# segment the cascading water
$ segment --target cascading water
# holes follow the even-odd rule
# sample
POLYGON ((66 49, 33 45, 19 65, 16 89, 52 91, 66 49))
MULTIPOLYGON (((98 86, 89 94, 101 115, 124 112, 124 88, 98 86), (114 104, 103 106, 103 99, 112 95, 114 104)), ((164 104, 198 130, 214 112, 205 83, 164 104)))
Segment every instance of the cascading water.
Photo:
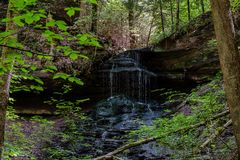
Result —
MULTIPOLYGON (((104 92, 103 92, 106 99, 103 99, 96 104, 95 113, 93 114, 93 118, 96 124, 95 132, 99 133, 99 138, 95 140, 96 146, 99 145, 99 149, 106 151, 114 146, 120 146, 125 139, 125 135, 129 130, 133 130, 137 129, 143 125, 151 125, 153 122, 153 120, 164 115, 164 113, 160 105, 155 101, 151 100, 150 96, 151 84, 151 79, 156 75, 149 71, 142 65, 140 53, 136 51, 127 51, 105 62, 99 71, 99 82, 102 82, 101 88, 105 88, 104 92)), ((138 152, 133 159, 146 159, 149 157, 159 157, 159 154, 154 154, 151 152, 157 148, 158 147, 149 147, 138 148, 138 152)))
POLYGON ((146 102, 149 96, 150 80, 151 76, 154 76, 155 74, 145 69, 141 64, 141 59, 138 53, 134 51, 130 51, 113 58, 106 63, 105 62, 104 69, 99 72, 101 72, 106 76, 104 77, 109 77, 108 83, 110 95, 108 96, 124 95, 137 100, 138 101, 142 102, 146 102))

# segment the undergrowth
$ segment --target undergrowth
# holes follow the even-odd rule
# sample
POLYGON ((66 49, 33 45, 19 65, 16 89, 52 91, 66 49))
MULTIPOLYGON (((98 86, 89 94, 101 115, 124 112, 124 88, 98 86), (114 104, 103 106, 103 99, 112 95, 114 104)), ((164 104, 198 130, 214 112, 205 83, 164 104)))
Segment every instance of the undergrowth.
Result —
MULTIPOLYGON (((228 136, 221 136, 216 140, 211 142, 206 148, 200 149, 200 145, 208 139, 210 135, 214 134, 217 129, 225 124, 229 120, 228 117, 222 117, 218 119, 209 122, 200 127, 192 128, 191 130, 190 126, 194 125, 200 122, 203 122, 217 114, 222 112, 226 110, 225 99, 222 83, 222 79, 220 75, 217 75, 211 83, 197 88, 188 96, 185 103, 182 108, 186 107, 190 107, 191 113, 190 115, 186 115, 181 112, 176 113, 168 117, 156 119, 152 126, 144 126, 137 130, 130 133, 131 140, 136 140, 136 136, 139 139, 143 139, 151 137, 158 137, 167 133, 174 133, 163 137, 158 140, 159 144, 164 146, 172 150, 171 159, 204 159, 220 157, 227 153, 229 153, 231 149, 236 148, 231 134, 228 136), (185 130, 175 133, 175 131, 189 126, 189 130, 185 130)), ((171 101, 171 97, 175 97, 170 95, 169 101, 171 101)))
POLYGON ((84 129, 84 123, 88 118, 82 113, 80 105, 84 100, 78 100, 72 101, 64 99, 66 94, 72 90, 69 86, 64 85, 61 92, 55 93, 59 96, 53 97, 46 103, 50 103, 53 107, 55 105, 57 109, 55 114, 57 116, 50 118, 45 118, 40 116, 24 117, 18 116, 13 108, 14 107, 8 107, 5 140, 4 156, 4 160, 20 159, 39 160, 45 160, 60 159, 64 160, 85 159, 91 159, 87 155, 84 157, 80 157, 79 154, 81 151, 87 144, 83 143, 83 136, 81 133, 84 129))

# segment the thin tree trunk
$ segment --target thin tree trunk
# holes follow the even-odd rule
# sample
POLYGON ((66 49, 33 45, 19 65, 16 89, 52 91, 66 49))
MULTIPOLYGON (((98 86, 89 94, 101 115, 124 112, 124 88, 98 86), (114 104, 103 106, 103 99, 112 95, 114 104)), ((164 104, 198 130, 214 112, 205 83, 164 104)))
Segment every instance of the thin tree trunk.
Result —
POLYGON ((92 13, 91 12, 87 12, 88 9, 90 9, 89 6, 90 8, 89 4, 86 3, 85 0, 79 0, 80 11, 79 14, 79 22, 81 22, 77 25, 79 25, 79 30, 83 33, 90 32, 92 28, 91 25, 92 27, 92 20, 89 24, 89 21, 87 19, 88 16, 92 16, 92 13))
POLYGON ((162 0, 158 1, 160 2, 160 9, 161 19, 162 31, 165 38, 165 31, 164 22, 163 9, 162 4, 162 0))
POLYGON ((191 18, 191 13, 190 4, 190 0, 187 0, 188 12, 188 19, 190 22, 191 18))
POLYGON ((96 4, 92 4, 92 20, 91 31, 96 34, 97 34, 97 30, 98 20, 98 5, 96 4))
POLYGON ((86 8, 84 7, 86 7, 84 2, 82 1, 84 0, 79 0, 80 11, 79 14, 79 18, 81 18, 85 16, 85 12, 86 8))
POLYGON ((172 27, 171 25, 172 32, 174 32, 174 22, 173 9, 173 4, 172 0, 170 0, 170 5, 171 19, 171 23, 172 27))
POLYGON ((205 13, 204 0, 200 0, 201 5, 202 13, 205 13))
POLYGON ((130 10, 129 8, 129 13, 128 17, 129 27, 130 41, 130 47, 131 49, 135 47, 135 42, 134 27, 134 10, 132 7, 130 10))
POLYGON ((150 27, 147 39, 147 48, 149 45, 149 43, 152 31, 154 20, 154 12, 152 18, 150 25, 150 27))
MULTIPOLYGON (((10 84, 12 68, 13 68, 14 60, 13 56, 9 56, 9 54, 14 54, 14 53, 11 49, 4 47, 3 46, 2 53, 0 60, 0 64, 6 71, 2 74, 0 74, 0 160, 2 159, 3 150, 4 146, 4 134, 5 130, 6 112, 8 104, 9 94, 10 84)), ((15 24, 11 21, 6 23, 6 31, 12 30, 16 30, 17 28, 15 24)), ((11 1, 10 1, 8 6, 7 17, 9 19, 11 19, 14 15, 13 11, 11 9, 11 1)), ((14 34, 5 39, 7 40, 4 42, 7 43, 7 41, 17 39, 17 34, 14 34)))
POLYGON ((232 118, 233 124, 234 134, 236 139, 236 143, 238 147, 238 159, 240 159, 240 57, 236 43, 234 28, 231 13, 229 0, 211 0, 211 5, 214 24, 215 31, 218 44, 218 48, 221 67, 223 73, 224 83, 224 88, 226 93, 227 103, 230 110, 231 120, 232 118))
POLYGON ((177 5, 176 12, 176 31, 179 31, 180 15, 180 0, 176 0, 177 5))
POLYGON ((221 135, 231 124, 232 126, 232 120, 229 120, 228 122, 227 120, 227 124, 226 122, 222 127, 218 127, 212 135, 199 147, 198 151, 199 153, 207 146, 221 135))

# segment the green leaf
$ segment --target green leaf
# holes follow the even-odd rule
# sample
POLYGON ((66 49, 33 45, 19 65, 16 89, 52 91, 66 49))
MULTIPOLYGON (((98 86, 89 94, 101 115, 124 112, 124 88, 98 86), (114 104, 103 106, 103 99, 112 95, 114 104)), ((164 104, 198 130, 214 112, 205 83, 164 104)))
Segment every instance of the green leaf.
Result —
POLYGON ((69 76, 70 77, 69 75, 65 73, 59 72, 60 73, 56 73, 53 77, 53 79, 60 79, 58 78, 66 80, 69 76))
POLYGON ((46 23, 46 27, 51 27, 55 26, 55 22, 56 21, 52 20, 46 23))
POLYGON ((92 46, 100 48, 102 47, 99 43, 98 41, 94 40, 92 40, 89 44, 92 46))
POLYGON ((39 86, 30 85, 32 86, 29 87, 33 90, 39 91, 43 91, 44 90, 43 87, 39 86))
POLYGON ((69 9, 67 12, 67 14, 70 18, 71 17, 75 14, 75 10, 73 9, 69 9))
POLYGON ((49 66, 47 66, 47 68, 52 70, 57 71, 57 67, 53 65, 49 66))
POLYGON ((86 0, 87 2, 93 4, 97 4, 97 0, 86 0))
POLYGON ((67 11, 67 15, 70 17, 73 17, 71 16, 75 15, 75 11, 80 11, 80 8, 74 7, 68 7, 64 9, 66 10, 64 11, 67 11))
POLYGON ((43 32, 42 35, 50 42, 54 41, 52 40, 54 39, 63 40, 64 39, 62 35, 58 34, 56 34, 53 32, 49 30, 47 30, 43 32))
POLYGON ((89 57, 85 55, 81 54, 78 55, 78 56, 84 59, 89 59, 89 57))
POLYGON ((76 53, 71 53, 70 56, 71 59, 74 60, 78 59, 78 56, 80 56, 76 53))
POLYGON ((7 30, 9 31, 0 32, 0 38, 4 38, 9 36, 15 32, 16 31, 11 30, 7 30))
POLYGON ((66 31, 68 27, 67 26, 65 22, 63 21, 56 21, 56 24, 60 30, 66 31))
POLYGON ((24 68, 21 68, 21 71, 25 73, 26 73, 30 72, 24 68))
POLYGON ((34 22, 33 13, 31 12, 26 13, 28 14, 23 15, 23 17, 25 20, 25 21, 28 25, 33 23, 34 22))
POLYGON ((34 55, 30 52, 26 52, 26 54, 28 57, 32 57, 34 55))
POLYGON ((49 66, 46 66, 46 69, 42 70, 42 72, 49 72, 53 73, 57 71, 57 67, 53 65, 49 66))
POLYGON ((24 8, 25 8, 26 4, 25 4, 24 0, 14 0, 10 1, 12 2, 14 8, 16 8, 20 10, 24 8))
POLYGON ((75 83, 79 85, 84 85, 84 82, 78 78, 76 77, 70 77, 67 79, 71 82, 75 83))
POLYGON ((84 35, 79 35, 79 43, 82 45, 86 44, 88 39, 88 38, 87 34, 82 34, 84 35))
POLYGON ((38 83, 42 85, 45 83, 41 80, 41 79, 37 77, 33 77, 34 79, 33 80, 38 83))
POLYGON ((82 80, 78 79, 77 78, 74 82, 79 85, 84 85, 84 82, 82 80))
POLYGON ((20 27, 23 27, 24 25, 24 23, 22 21, 22 16, 17 16, 13 18, 13 22, 20 27))
POLYGON ((33 65, 30 67, 32 71, 34 71, 38 68, 37 67, 33 65))

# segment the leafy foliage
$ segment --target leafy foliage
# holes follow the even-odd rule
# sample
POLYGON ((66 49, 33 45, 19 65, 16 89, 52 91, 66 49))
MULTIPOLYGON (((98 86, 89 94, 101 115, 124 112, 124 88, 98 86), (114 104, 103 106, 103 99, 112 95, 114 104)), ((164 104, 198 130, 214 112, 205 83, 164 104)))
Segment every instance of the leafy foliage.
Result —
POLYGON ((76 11, 80 11, 80 8, 74 7, 69 7, 65 8, 65 11, 67 11, 67 14, 70 18, 71 16, 72 18, 73 14, 74 16, 76 11))
MULTIPOLYGON (((194 91, 188 97, 185 106, 191 106, 191 115, 186 115, 183 113, 177 113, 169 117, 157 119, 152 126, 144 126, 140 129, 136 131, 132 131, 130 135, 132 137, 136 137, 136 134, 139 138, 156 137, 154 136, 164 135, 164 133, 170 133, 175 131, 183 127, 191 126, 200 122, 202 122, 209 118, 214 116, 214 114, 219 113, 226 109, 225 104, 224 92, 222 87, 221 78, 217 78, 209 84, 199 88, 198 91, 194 91)), ((200 144, 210 135, 214 133, 215 129, 219 127, 226 120, 223 118, 207 124, 205 123, 206 127, 200 128, 194 128, 187 131, 180 132, 169 135, 160 139, 159 143, 169 148, 175 152, 172 156, 173 159, 186 159, 197 155, 197 150, 200 144)), ((216 148, 213 148, 210 146, 211 150, 216 148)), ((227 146, 221 146, 224 148, 227 146)), ((214 147, 214 142, 212 144, 214 147)))
POLYGON ((13 159, 14 158, 22 158, 34 160, 40 158, 42 157, 38 154, 42 154, 41 151, 46 143, 57 134, 54 130, 53 121, 48 120, 43 118, 39 116, 34 116, 28 120, 20 117, 16 115, 15 110, 10 107, 8 110, 7 115, 7 119, 8 121, 6 131, 5 142, 4 155, 4 159, 9 160, 13 159))
MULTIPOLYGON (((33 73, 49 73, 53 75, 53 79, 62 79, 67 81, 67 83, 73 83, 77 85, 84 85, 83 81, 78 78, 75 74, 68 74, 61 71, 55 66, 54 59, 56 57, 63 57, 68 58, 71 60, 76 60, 80 58, 85 59, 89 59, 87 54, 82 54, 77 50, 71 44, 78 42, 78 46, 86 46, 96 48, 102 48, 97 38, 89 34, 82 34, 74 35, 67 31, 69 27, 65 21, 59 20, 55 20, 48 15, 46 10, 42 9, 38 9, 34 7, 38 2, 35 0, 9 0, 10 12, 14 13, 12 17, 1 19, 6 25, 15 25, 17 26, 16 30, 8 30, 0 32, 0 45, 3 46, 11 51, 6 54, 6 57, 0 57, 0 76, 6 73, 12 73, 11 82, 11 93, 22 91, 27 92, 40 92, 44 90, 44 81, 33 73), (16 35, 21 36, 23 30, 31 30, 40 33, 41 37, 50 49, 50 52, 42 52, 38 50, 32 50, 31 47, 16 38, 12 38, 12 35, 16 35), (39 62, 45 61, 45 65, 39 65, 39 62), (53 52, 54 48, 58 53, 53 52), (62 41, 65 41, 64 46, 62 41)), ((42 158, 43 154, 41 153, 44 151, 48 152, 46 147, 57 134, 63 142, 70 140, 77 143, 80 135, 77 131, 76 119, 80 120, 84 118, 79 105, 83 100, 79 100, 75 102, 67 101, 63 99, 54 102, 58 104, 59 112, 64 118, 71 117, 71 119, 66 119, 66 127, 70 130, 66 133, 58 133, 54 127, 54 122, 40 117, 34 117, 30 120, 22 119, 15 114, 13 109, 9 108, 6 133, 6 137, 4 155, 4 159, 21 158, 35 159, 42 158), (72 136, 68 136, 70 132, 72 136)), ((51 156, 61 158, 65 154, 69 155, 70 150, 63 151, 56 147, 55 153, 51 152, 51 156), (55 155, 56 151, 60 155, 55 155)), ((68 7, 65 9, 71 18, 75 12, 80 10, 74 7, 68 7)))
MULTIPOLYGON (((56 114, 61 116, 64 120, 63 130, 59 133, 56 136, 49 144, 49 145, 45 150, 45 154, 47 157, 51 157, 51 159, 77 159, 79 158, 78 151, 79 150, 86 145, 88 145, 83 142, 84 137, 82 135, 81 130, 83 130, 83 128, 79 128, 80 125, 84 125, 85 121, 89 119, 82 113, 82 111, 80 105, 82 103, 89 100, 90 99, 74 100, 76 101, 67 100, 64 98, 70 91, 71 93, 71 87, 67 85, 62 86, 62 91, 58 92, 55 92, 56 97, 54 99, 52 96, 51 100, 46 102, 47 103, 56 106, 57 110, 56 109, 56 114)), ((85 157, 81 159, 90 159, 90 157, 85 157)))

